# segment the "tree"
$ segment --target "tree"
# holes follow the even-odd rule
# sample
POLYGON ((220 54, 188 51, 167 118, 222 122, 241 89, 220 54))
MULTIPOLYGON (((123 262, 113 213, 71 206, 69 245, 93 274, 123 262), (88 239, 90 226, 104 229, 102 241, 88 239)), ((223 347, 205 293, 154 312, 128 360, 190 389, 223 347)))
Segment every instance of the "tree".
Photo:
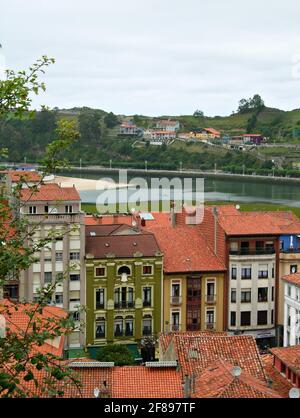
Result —
MULTIPOLYGON (((0 338, 0 397, 55 396, 63 396, 63 385, 80 385, 71 369, 66 367, 57 356, 50 353, 45 353, 38 350, 48 340, 73 332, 75 328, 74 322, 70 317, 62 318, 46 318, 41 324, 39 317, 55 290, 56 286, 64 277, 57 277, 54 283, 40 289, 38 299, 35 303, 24 304, 20 302, 13 305, 0 302, 0 310, 3 317, 11 318, 11 309, 17 311, 22 309, 28 318, 25 330, 16 329, 13 324, 6 328, 7 334, 0 338)), ((26 178, 21 175, 20 180, 8 197, 2 189, 0 195, 0 289, 12 280, 18 281, 21 272, 33 264, 37 259, 37 255, 44 247, 55 239, 61 236, 61 232, 53 232, 38 240, 33 239, 35 228, 39 227, 43 220, 32 227, 24 216, 16 216, 22 207, 21 198, 22 184, 26 183, 26 178)), ((41 90, 45 90, 45 85, 38 80, 38 76, 53 60, 45 56, 30 67, 29 72, 23 71, 15 72, 8 69, 6 79, 0 81, 0 120, 2 124, 13 121, 35 117, 35 111, 30 110, 32 99, 32 94, 38 94, 41 90)), ((43 162, 44 171, 42 175, 41 183, 46 175, 53 172, 56 168, 66 166, 67 160, 61 160, 61 154, 79 137, 75 122, 71 120, 61 120, 56 124, 55 139, 47 148, 43 162)), ((39 185, 32 186, 27 183, 27 187, 34 196, 39 185)), ((65 277, 70 272, 64 272, 65 277)))
POLYGON ((110 112, 111 113, 106 114, 104 118, 104 122, 109 129, 113 128, 119 124, 119 122, 118 118, 114 113, 110 112))
POLYGON ((135 364, 134 359, 130 351, 127 346, 120 344, 108 344, 107 346, 103 347, 97 356, 97 360, 103 362, 114 362, 116 366, 134 365, 135 364))
POLYGON ((238 112, 239 113, 246 113, 254 111, 259 113, 265 106, 264 102, 260 95, 256 94, 252 98, 246 99, 244 98, 239 101, 238 112))
POLYGON ((204 117, 204 112, 198 109, 193 113, 194 118, 195 117, 204 117))

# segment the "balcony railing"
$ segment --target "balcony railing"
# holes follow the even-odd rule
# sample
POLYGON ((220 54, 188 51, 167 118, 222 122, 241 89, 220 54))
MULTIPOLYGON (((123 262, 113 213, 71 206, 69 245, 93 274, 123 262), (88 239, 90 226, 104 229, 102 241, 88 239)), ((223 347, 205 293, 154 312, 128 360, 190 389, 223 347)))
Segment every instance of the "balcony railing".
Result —
POLYGON ((188 331, 200 331, 200 323, 198 324, 187 324, 186 329, 188 331))
POLYGON ((209 330, 215 330, 216 328, 216 323, 214 322, 207 322, 206 325, 206 329, 209 330))
POLYGON ((216 294, 212 294, 214 295, 206 295, 206 303, 211 304, 216 302, 216 294))
POLYGON ((143 302, 143 307, 151 307, 151 301, 145 300, 143 302))
POLYGON ((96 309, 104 309, 104 305, 105 307, 104 303, 96 303, 96 309))
POLYGON ((131 309, 135 307, 135 302, 119 301, 121 302, 115 302, 114 304, 114 308, 117 309, 131 309))
POLYGON ((269 255, 275 254, 275 249, 273 246, 272 248, 246 249, 234 250, 230 250, 229 254, 232 255, 239 255, 237 256, 246 255, 266 255, 271 254, 269 255))
POLYGON ((181 330, 181 325, 179 324, 171 324, 171 331, 173 332, 177 332, 181 330))
POLYGON ((171 303, 173 305, 180 305, 182 302, 182 297, 180 296, 171 296, 170 304, 171 303))
POLYGON ((281 249, 280 252, 282 253, 291 254, 296 253, 296 254, 300 253, 300 248, 291 248, 289 249, 281 249))

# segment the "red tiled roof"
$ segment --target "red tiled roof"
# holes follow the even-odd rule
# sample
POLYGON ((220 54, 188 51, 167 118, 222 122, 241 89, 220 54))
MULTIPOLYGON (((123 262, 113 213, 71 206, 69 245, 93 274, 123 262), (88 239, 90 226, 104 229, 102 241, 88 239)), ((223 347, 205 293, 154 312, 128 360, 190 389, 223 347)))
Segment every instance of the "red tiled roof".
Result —
POLYGON ((220 136, 221 133, 217 130, 213 128, 204 128, 204 130, 214 135, 220 136))
POLYGON ((126 366, 122 367, 115 367, 112 372, 112 398, 183 398, 182 387, 182 379, 180 373, 177 372, 175 368, 152 368, 141 366, 126 366))
POLYGON ((96 258, 106 258, 109 254, 113 254, 117 257, 124 258, 128 257, 132 258, 136 253, 140 253, 146 257, 152 257, 161 252, 154 234, 143 231, 139 232, 133 230, 133 228, 122 225, 98 225, 96 226, 86 226, 86 254, 91 254, 96 258), (92 232, 96 235, 91 235, 92 232))
POLYGON ((268 387, 266 383, 261 381, 246 373, 241 368, 241 376, 235 377, 232 373, 234 367, 235 366, 223 360, 219 360, 210 366, 204 369, 195 379, 194 385, 195 389, 192 393, 192 398, 279 398, 280 395, 268 387))
POLYGON ((39 173, 34 171, 12 170, 11 170, 2 171, 2 173, 7 174, 10 178, 12 182, 18 182, 21 180, 23 180, 27 182, 32 182, 37 183, 35 182, 40 182, 42 178, 40 174, 39 173))
POLYGON ((300 273, 293 273, 295 274, 291 274, 283 276, 282 279, 283 280, 292 284, 297 285, 295 286, 300 286, 300 273))
POLYGON ((192 375, 193 373, 202 371, 220 359, 234 365, 241 367, 244 372, 262 381, 266 381, 266 377, 255 340, 252 336, 230 336, 218 335, 218 333, 211 333, 211 335, 192 336, 184 335, 176 335, 173 340, 174 351, 177 357, 183 375, 192 375))
POLYGON ((275 368, 274 363, 274 355, 270 354, 266 354, 261 356, 265 371, 268 378, 272 383, 272 389, 273 389, 283 397, 286 398, 290 397, 289 396, 289 392, 293 385, 275 368))
POLYGON ((291 370, 300 377, 300 345, 294 345, 296 346, 283 347, 279 347, 270 349, 269 351, 283 363, 291 370))
POLYGON ((52 183, 48 184, 42 185, 35 191, 28 189, 23 189, 21 192, 21 197, 22 201, 26 202, 41 201, 46 201, 48 202, 53 201, 57 202, 58 201, 80 201, 80 197, 78 192, 75 187, 60 187, 58 184, 52 183))
POLYGON ((300 219, 293 213, 288 211, 284 212, 239 212, 238 210, 236 214, 228 214, 227 210, 225 210, 223 205, 223 209, 218 209, 218 215, 219 223, 226 233, 228 235, 270 235, 293 234, 300 233, 300 219))
MULTIPOLYGON (((30 321, 29 313, 34 311, 36 308, 36 304, 25 303, 27 304, 14 303, 5 299, 0 301, 0 314, 5 315, 7 332, 19 334, 21 338, 26 331, 30 321)), ((43 327, 43 324, 48 325, 52 325, 52 321, 54 318, 58 319, 66 318, 68 314, 63 309, 52 306, 45 306, 42 311, 42 313, 36 312, 34 318, 39 327, 43 327)), ((64 346, 65 338, 62 334, 60 337, 58 346, 52 344, 52 341, 46 342, 41 346, 35 346, 34 349, 40 352, 46 353, 50 353, 57 356, 62 357, 64 346)), ((56 337, 54 333, 52 337, 56 337)))
MULTIPOLYGON (((186 225, 183 222, 173 228, 170 222, 170 215, 166 213, 153 213, 154 220, 146 221, 145 229, 154 233, 160 248, 164 255, 164 269, 166 273, 197 271, 225 271, 225 264, 215 255, 205 239, 198 229, 198 225, 186 225)), ((179 220, 179 214, 177 216, 179 220)))

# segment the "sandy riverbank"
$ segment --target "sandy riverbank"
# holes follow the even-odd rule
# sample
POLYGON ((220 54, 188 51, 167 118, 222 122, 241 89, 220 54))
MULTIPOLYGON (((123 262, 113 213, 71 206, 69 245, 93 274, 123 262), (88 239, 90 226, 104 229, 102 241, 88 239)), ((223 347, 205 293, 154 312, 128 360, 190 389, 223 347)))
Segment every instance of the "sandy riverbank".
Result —
POLYGON ((75 186, 78 191, 91 190, 100 190, 109 189, 122 188, 127 187, 127 184, 117 183, 112 183, 108 181, 102 180, 87 179, 72 177, 59 176, 55 176, 54 181, 55 183, 59 184, 63 187, 70 187, 75 186))

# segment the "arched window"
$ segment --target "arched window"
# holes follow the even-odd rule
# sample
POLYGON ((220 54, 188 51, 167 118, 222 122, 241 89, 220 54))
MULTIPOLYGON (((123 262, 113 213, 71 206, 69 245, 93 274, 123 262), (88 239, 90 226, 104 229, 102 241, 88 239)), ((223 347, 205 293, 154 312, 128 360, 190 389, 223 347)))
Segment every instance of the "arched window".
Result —
POLYGON ((121 275, 125 273, 125 274, 130 275, 131 273, 131 271, 129 267, 125 265, 118 268, 118 275, 121 275))

